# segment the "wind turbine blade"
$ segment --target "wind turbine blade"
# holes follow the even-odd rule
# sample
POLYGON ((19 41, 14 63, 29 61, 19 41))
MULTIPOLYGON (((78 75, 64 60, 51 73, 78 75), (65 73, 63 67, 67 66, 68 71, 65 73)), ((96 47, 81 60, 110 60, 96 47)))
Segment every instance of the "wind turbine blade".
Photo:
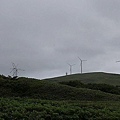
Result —
POLYGON ((70 66, 71 66, 68 62, 67 64, 70 66))
POLYGON ((13 68, 10 72, 10 73, 13 72, 13 68))
POLYGON ((13 68, 16 68, 16 66, 13 62, 12 64, 13 68))
POLYGON ((80 58, 80 57, 77 58, 81 61, 82 61, 80 58))

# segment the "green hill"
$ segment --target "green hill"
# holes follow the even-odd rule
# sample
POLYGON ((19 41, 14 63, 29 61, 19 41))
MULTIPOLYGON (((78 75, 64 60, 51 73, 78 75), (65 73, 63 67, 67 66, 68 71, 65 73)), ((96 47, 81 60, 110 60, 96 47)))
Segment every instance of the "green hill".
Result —
MULTIPOLYGON (((106 93, 98 90, 94 90, 85 88, 77 88, 66 85, 61 84, 57 82, 50 82, 45 80, 41 80, 26 78, 21 78, 14 80, 8 78, 4 76, 0 77, 0 97, 20 97, 35 98, 51 100, 88 100, 92 101, 92 100, 96 101, 105 100, 120 100, 120 96, 118 95, 106 93)), ((68 75, 67 77, 69 77, 68 75)))
POLYGON ((93 73, 76 74, 70 75, 65 76, 52 78, 48 79, 45 79, 45 80, 53 82, 53 81, 56 82, 61 82, 65 81, 63 82, 68 81, 79 80, 84 83, 97 83, 97 84, 101 83, 113 85, 117 85, 120 86, 120 75, 118 74, 105 73, 101 72, 95 72, 93 73))
POLYGON ((37 119, 46 120, 96 120, 119 120, 120 118, 120 100, 119 87, 114 86, 119 84, 119 75, 110 74, 102 73, 88 73, 90 74, 74 75, 73 75, 43 80, 34 79, 21 77, 22 78, 15 79, 1 75, 0 76, 0 120, 11 120, 16 119, 20 120, 24 119, 26 120, 28 119, 33 120, 37 119), (103 83, 108 83, 109 79, 111 81, 113 85, 108 85, 103 83), (101 92, 102 88, 103 89, 107 89, 108 91, 101 92), (107 93, 110 91, 108 90, 112 90, 113 93, 107 93), (113 84, 114 79, 116 82, 117 80, 116 84, 113 84), (115 88, 117 93, 118 90, 118 95, 114 93, 115 93, 115 88), (100 83, 102 81, 102 84, 96 84, 96 83, 100 83), (96 88, 100 88, 101 90, 97 89, 96 88), (95 89, 93 90, 94 87, 95 89))

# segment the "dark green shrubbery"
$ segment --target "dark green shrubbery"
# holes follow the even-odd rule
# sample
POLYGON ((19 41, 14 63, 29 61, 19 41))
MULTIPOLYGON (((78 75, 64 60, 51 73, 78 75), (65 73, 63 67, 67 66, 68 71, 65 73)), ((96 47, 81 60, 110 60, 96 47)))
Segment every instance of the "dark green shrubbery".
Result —
POLYGON ((0 98, 0 120, 119 120, 120 118, 120 103, 118 102, 101 102, 75 101, 59 101, 43 100, 33 99, 23 98, 25 99, 17 98, 0 98))
POLYGON ((72 81, 62 82, 59 83, 67 85, 74 87, 78 87, 76 88, 83 87, 84 89, 85 85, 85 83, 84 85, 81 81, 77 80, 72 81))
POLYGON ((112 85, 104 84, 90 84, 90 83, 86 85, 87 88, 96 90, 100 90, 104 92, 115 94, 116 94, 120 95, 120 88, 117 87, 112 85))
POLYGON ((88 89, 85 88, 89 88, 87 86, 79 81, 71 81, 67 83, 63 83, 65 84, 69 84, 69 86, 67 85, 60 84, 55 82, 51 82, 42 80, 38 80, 25 78, 18 78, 17 80, 7 79, 0 79, 0 96, 3 97, 20 97, 37 98, 51 100, 88 100, 90 101, 95 100, 93 101, 100 100, 120 100, 120 97, 116 95, 108 94, 104 93, 100 91, 88 89), (79 88, 80 86, 81 88, 81 89, 79 88), (74 87, 71 87, 72 86, 74 87))
POLYGON ((91 83, 85 84, 78 80, 73 80, 75 81, 61 82, 59 83, 67 85, 74 87, 81 88, 86 88, 96 90, 98 90, 109 93, 120 95, 120 87, 115 86, 106 84, 101 84, 91 83))

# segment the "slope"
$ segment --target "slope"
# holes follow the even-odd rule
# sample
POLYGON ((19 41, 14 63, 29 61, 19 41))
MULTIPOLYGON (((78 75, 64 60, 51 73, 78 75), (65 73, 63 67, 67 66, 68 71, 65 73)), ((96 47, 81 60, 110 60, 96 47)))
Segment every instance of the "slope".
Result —
POLYGON ((8 78, 4 78, 6 79, 0 79, 0 97, 19 97, 36 98, 42 99, 55 100, 88 100, 92 101, 92 100, 96 101, 105 100, 120 100, 120 96, 112 94, 106 93, 100 91, 83 88, 76 88, 65 85, 63 85, 59 84, 59 83, 40 80, 27 78, 20 78, 16 80, 12 80, 8 78))
POLYGON ((101 72, 94 72, 92 73, 88 73, 80 74, 76 74, 65 76, 52 78, 48 79, 44 79, 44 80, 54 82, 61 82, 66 81, 79 80, 84 83, 98 83, 96 84, 101 83, 113 85, 117 85, 120 86, 120 75, 118 74, 105 73, 101 72))

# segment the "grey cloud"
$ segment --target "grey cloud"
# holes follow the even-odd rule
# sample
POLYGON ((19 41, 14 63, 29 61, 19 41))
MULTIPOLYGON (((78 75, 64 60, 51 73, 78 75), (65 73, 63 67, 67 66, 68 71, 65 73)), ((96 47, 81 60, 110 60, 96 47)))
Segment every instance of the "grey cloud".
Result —
POLYGON ((58 1, 54 0, 20 0, 7 0, 5 1, 1 0, 0 3, 0 56, 1 54, 0 72, 7 75, 9 74, 9 69, 11 66, 11 61, 19 65, 19 67, 25 69, 25 72, 21 72, 18 74, 30 77, 37 77, 39 78, 56 76, 65 74, 65 72, 69 72, 69 67, 66 63, 74 63, 76 64, 73 69, 73 73, 79 73, 80 69, 78 56, 83 59, 87 59, 87 61, 84 65, 84 72, 97 71, 115 72, 119 72, 118 66, 114 65, 114 61, 119 59, 119 42, 120 34, 119 30, 120 24, 118 20, 119 18, 119 0, 112 1, 102 0, 98 1, 90 0, 92 1, 86 0, 87 1, 79 0, 62 0, 58 1), (108 58, 110 60, 108 63, 108 58))

